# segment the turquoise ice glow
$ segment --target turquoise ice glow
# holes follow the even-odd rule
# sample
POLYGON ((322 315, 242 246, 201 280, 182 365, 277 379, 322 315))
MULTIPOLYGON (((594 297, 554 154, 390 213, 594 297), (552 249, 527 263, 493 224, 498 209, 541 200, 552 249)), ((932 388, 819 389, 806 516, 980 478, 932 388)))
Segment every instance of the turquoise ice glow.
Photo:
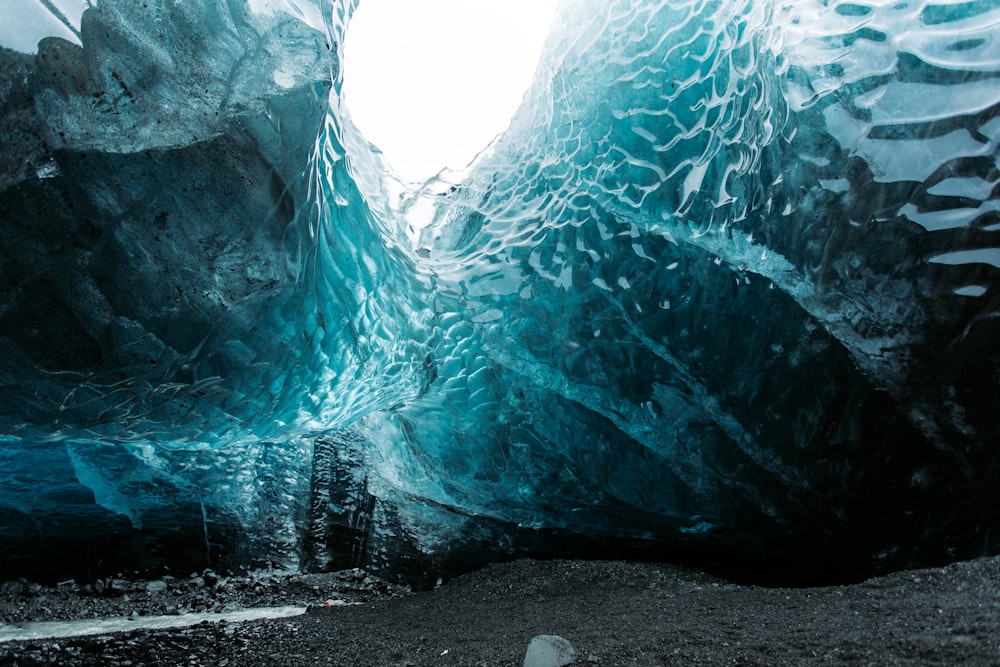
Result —
POLYGON ((3 256, 0 313, 3 456, 4 536, 71 534, 74 527, 144 531, 189 523, 213 560, 223 532, 244 534, 248 558, 327 562, 356 539, 374 560, 393 561, 402 542, 427 555, 465 545, 504 551, 525 531, 558 531, 776 558, 838 557, 893 567, 995 550, 998 495, 997 269, 1000 10, 988 3, 563 1, 533 82, 508 129, 467 168, 413 187, 390 177, 380 154, 353 125, 341 98, 341 46, 355 2, 184 2, 140 10, 123 0, 103 0, 82 14, 81 46, 45 39, 34 55, 3 51, 5 145, 0 177, 3 256))

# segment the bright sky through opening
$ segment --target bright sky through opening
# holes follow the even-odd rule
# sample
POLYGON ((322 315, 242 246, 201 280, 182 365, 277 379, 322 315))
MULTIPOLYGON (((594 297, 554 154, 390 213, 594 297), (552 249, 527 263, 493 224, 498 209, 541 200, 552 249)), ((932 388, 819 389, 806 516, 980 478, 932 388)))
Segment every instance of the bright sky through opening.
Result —
POLYGON ((0 46, 27 53, 36 53, 38 41, 47 36, 56 36, 80 44, 76 33, 79 29, 82 14, 85 6, 83 0, 46 0, 48 2, 19 0, 0 0, 0 46))
POLYGON ((506 129, 532 79, 553 14, 556 0, 362 0, 350 23, 344 45, 344 99, 353 120, 368 140, 380 148, 389 164, 405 181, 421 181, 447 167, 454 169, 465 167, 496 135, 506 129))

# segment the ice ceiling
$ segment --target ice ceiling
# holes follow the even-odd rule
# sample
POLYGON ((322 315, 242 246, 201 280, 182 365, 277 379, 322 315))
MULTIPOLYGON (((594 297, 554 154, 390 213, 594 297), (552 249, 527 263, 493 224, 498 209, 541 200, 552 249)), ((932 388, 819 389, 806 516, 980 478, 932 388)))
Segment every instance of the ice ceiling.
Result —
POLYGON ((274 561, 287 567, 361 564, 399 571, 518 552, 552 553, 585 540, 871 571, 996 552, 1000 525, 1000 351, 1000 203, 1000 10, 994 2, 650 1, 564 0, 532 86, 507 131, 466 170, 412 189, 396 181, 341 105, 339 55, 354 2, 195 0, 180 3, 97 0, 81 16, 79 42, 45 38, 34 53, 0 50, 0 553, 4 572, 274 561))

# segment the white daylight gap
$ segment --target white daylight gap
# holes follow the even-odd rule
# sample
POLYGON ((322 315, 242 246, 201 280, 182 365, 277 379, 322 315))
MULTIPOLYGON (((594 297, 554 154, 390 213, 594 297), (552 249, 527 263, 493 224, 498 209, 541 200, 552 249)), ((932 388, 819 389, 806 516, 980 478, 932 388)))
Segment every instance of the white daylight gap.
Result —
POLYGON ((445 168, 462 169, 500 133, 506 129, 531 82, 553 15, 557 0, 361 0, 348 27, 344 46, 343 99, 354 123, 369 141, 376 145, 399 177, 408 182, 420 182, 445 168))

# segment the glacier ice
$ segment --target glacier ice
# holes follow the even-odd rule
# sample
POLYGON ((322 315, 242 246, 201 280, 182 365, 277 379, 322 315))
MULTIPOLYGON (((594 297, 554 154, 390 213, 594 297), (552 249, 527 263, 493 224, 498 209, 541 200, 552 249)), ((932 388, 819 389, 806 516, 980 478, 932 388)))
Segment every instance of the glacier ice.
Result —
POLYGON ((363 564, 391 571, 441 569, 515 552, 576 553, 602 545, 646 545, 647 551, 793 563, 857 573, 995 552, 999 513, 997 272, 1000 10, 988 3, 563 0, 531 88, 508 128, 466 168, 408 187, 355 128, 340 99, 339 51, 355 0, 207 0, 173 3, 97 0, 82 13, 78 43, 49 36, 31 53, 2 49, 0 185, 0 538, 6 571, 111 567, 274 561, 291 567, 363 564), (85 545, 68 563, 64 545, 85 545))

